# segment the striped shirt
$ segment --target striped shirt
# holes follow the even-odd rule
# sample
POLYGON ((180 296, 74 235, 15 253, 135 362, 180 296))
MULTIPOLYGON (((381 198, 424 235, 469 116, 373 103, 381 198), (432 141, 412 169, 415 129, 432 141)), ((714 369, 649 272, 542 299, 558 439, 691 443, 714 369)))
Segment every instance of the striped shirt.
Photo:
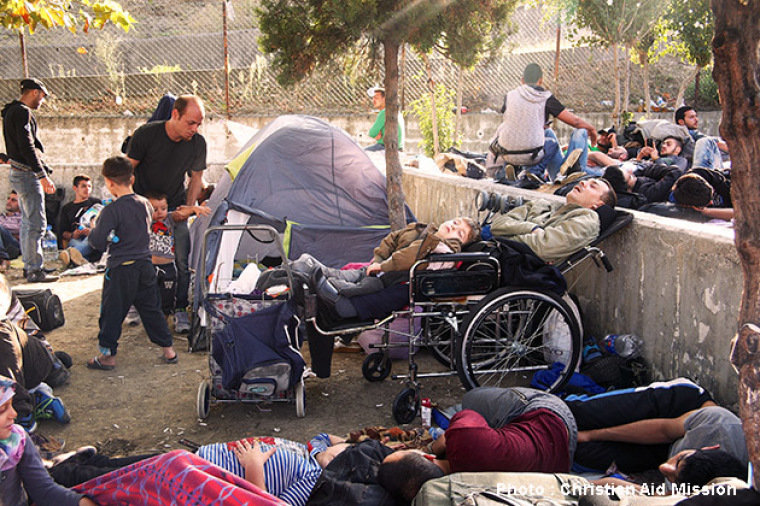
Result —
MULTIPOLYGON (((315 455, 324 451, 331 446, 329 436, 323 433, 314 437, 307 446, 299 443, 279 438, 269 437, 258 438, 261 449, 264 453, 275 446, 276 452, 264 463, 264 476, 267 492, 281 499, 292 506, 304 506, 314 486, 322 471, 321 467, 315 459, 315 455)), ((240 477, 245 479, 245 471, 232 450, 228 449, 227 442, 201 446, 197 451, 197 455, 214 464, 240 477)))

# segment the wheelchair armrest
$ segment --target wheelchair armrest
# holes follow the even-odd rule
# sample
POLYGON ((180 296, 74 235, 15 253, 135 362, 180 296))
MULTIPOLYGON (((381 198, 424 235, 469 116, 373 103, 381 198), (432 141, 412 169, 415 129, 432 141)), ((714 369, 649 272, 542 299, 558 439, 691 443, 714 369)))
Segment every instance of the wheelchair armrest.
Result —
POLYGON ((490 255, 486 252, 461 252, 459 253, 447 253, 443 254, 439 253, 430 255, 426 258, 430 263, 434 262, 467 261, 477 261, 489 259, 490 255))

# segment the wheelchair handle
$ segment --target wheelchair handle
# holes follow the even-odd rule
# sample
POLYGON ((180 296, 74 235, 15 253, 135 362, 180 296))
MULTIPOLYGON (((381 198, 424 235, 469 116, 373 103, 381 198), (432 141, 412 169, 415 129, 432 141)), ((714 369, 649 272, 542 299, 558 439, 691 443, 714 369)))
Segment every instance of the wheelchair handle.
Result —
POLYGON ((600 256, 600 259, 604 267, 607 272, 611 272, 615 269, 614 268, 611 262, 607 256, 602 252, 600 256))
POLYGON ((460 252, 462 253, 433 254, 428 256, 426 260, 431 263, 434 262, 463 261, 469 261, 486 260, 491 256, 486 252, 460 252))

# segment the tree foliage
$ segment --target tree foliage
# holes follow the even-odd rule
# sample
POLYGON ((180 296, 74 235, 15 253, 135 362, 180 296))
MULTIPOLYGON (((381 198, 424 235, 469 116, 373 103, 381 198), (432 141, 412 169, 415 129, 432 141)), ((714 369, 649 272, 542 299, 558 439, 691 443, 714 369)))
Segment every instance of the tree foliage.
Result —
POLYGON ((93 2, 86 0, 3 0, 0 4, 0 26, 8 29, 21 30, 28 29, 31 34, 39 27, 47 28, 64 27, 75 33, 80 25, 85 34, 91 28, 101 28, 109 22, 127 31, 135 21, 128 12, 123 9, 120 4, 111 0, 98 0, 93 2))
POLYGON ((662 35, 668 39, 663 45, 665 52, 678 56, 688 63, 702 68, 710 64, 712 60, 712 50, 711 45, 714 32, 714 17, 709 4, 709 0, 681 0, 670 2, 663 16, 663 23, 665 30, 662 35))
MULTIPOLYGON (((435 105, 437 121, 437 132, 440 151, 446 151, 453 146, 459 147, 461 141, 455 138, 454 125, 455 115, 454 111, 455 101, 455 92, 446 88, 443 84, 438 84, 435 88, 435 105)), ((433 101, 429 92, 423 94, 420 98, 410 103, 411 109, 418 120, 422 138, 420 144, 424 149, 427 156, 432 157, 435 153, 433 141, 433 123, 432 119, 433 101)))
POLYGON ((578 0, 578 7, 576 13, 576 23, 591 30, 593 35, 581 37, 581 42, 608 47, 614 44, 621 46, 633 46, 646 35, 650 32, 668 4, 668 0, 578 0))
POLYGON ((259 40, 261 49, 272 56, 279 83, 290 86, 308 75, 318 66, 331 63, 360 47, 374 51, 382 43, 385 68, 386 112, 386 172, 388 182, 389 212, 392 228, 403 226, 403 193, 401 189, 401 171, 396 140, 398 103, 398 48, 405 41, 426 52, 438 46, 445 47, 452 60, 465 67, 473 66, 475 56, 486 53, 491 43, 488 39, 505 20, 496 17, 506 16, 517 0, 427 0, 423 2, 411 0, 261 0, 257 13, 262 34, 259 40))

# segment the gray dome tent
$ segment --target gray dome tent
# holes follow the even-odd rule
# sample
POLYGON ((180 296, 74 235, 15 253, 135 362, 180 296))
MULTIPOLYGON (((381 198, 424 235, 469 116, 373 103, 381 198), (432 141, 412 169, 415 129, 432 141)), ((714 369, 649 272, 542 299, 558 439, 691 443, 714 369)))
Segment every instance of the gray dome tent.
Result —
MULTIPOLYGON (((288 258, 295 259, 303 253, 309 253, 327 265, 339 268, 349 262, 371 261, 373 250, 390 231, 385 177, 358 144, 342 130, 313 116, 288 115, 277 118, 254 135, 227 167, 227 171, 219 182, 210 202, 213 212, 211 217, 198 217, 191 227, 192 245, 191 264, 199 274, 212 273, 223 257, 229 266, 234 260, 253 259, 260 261, 271 252, 253 249, 260 246, 242 236, 236 250, 220 252, 219 238, 210 234, 205 269, 201 257, 205 230, 209 227, 226 223, 229 211, 243 214, 248 223, 264 223, 272 226, 281 233, 288 258)), ((406 212, 408 222, 417 221, 408 206, 406 212)), ((195 294, 199 293, 200 274, 196 279, 195 294)), ((195 297, 195 308, 201 302, 195 297)))

